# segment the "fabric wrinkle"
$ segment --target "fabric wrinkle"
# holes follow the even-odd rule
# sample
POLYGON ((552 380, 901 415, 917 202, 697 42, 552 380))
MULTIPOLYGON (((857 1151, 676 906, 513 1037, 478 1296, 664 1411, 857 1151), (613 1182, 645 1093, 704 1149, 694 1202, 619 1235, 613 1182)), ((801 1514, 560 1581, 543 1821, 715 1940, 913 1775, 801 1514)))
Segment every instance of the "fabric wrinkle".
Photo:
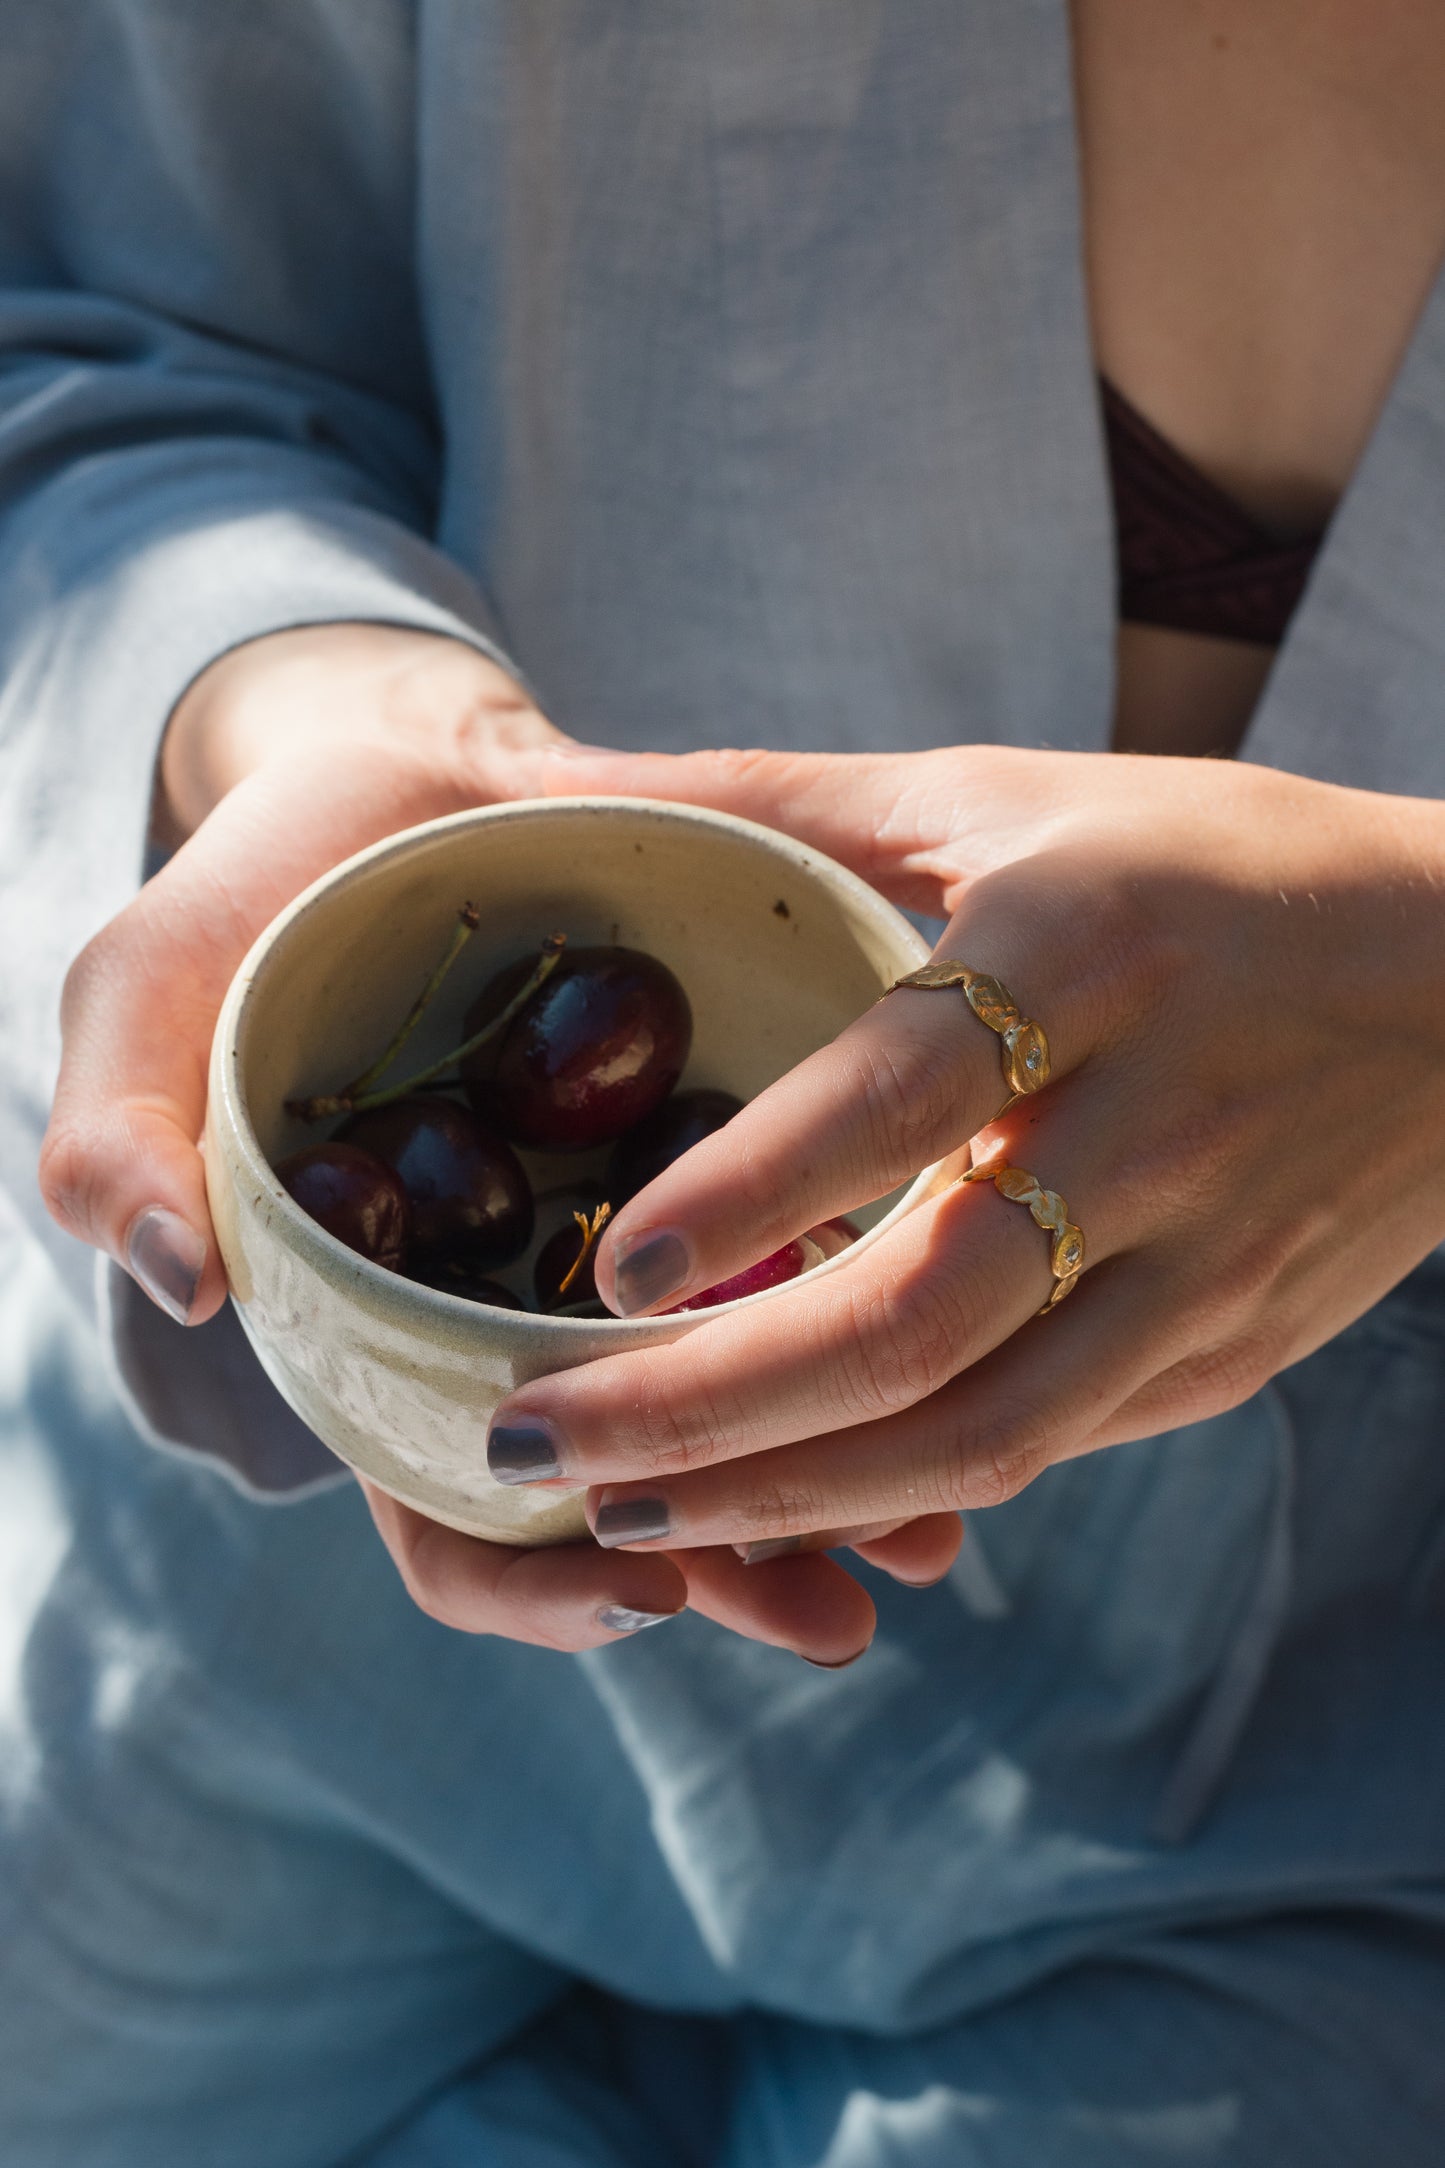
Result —
POLYGON ((1272 1419, 1274 1479, 1270 1508, 1254 1580, 1217 1670, 1160 1793, 1149 1831, 1162 1844, 1181 1845, 1194 1832, 1221 1790, 1263 1687, 1289 1610, 1294 1578, 1294 1515, 1297 1472, 1297 1447, 1292 1419, 1280 1393, 1266 1385, 1261 1395, 1272 1419))

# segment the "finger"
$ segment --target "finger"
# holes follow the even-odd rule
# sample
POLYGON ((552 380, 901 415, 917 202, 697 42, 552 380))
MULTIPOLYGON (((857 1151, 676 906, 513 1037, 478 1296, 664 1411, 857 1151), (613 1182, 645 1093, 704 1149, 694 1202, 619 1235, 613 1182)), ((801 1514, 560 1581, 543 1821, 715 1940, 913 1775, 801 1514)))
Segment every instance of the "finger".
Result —
POLYGON ((363 746, 340 769, 333 755, 258 772, 228 795, 196 834, 83 953, 68 974, 62 1006, 63 1058, 39 1171, 46 1206, 67 1231, 117 1257, 166 1312, 186 1323, 213 1315, 225 1295, 224 1273, 211 1230, 200 1149, 211 1033, 225 989, 257 934, 309 882, 353 851, 401 826, 451 808, 424 767, 363 746))
POLYGON ((678 755, 627 753, 569 742, 559 747, 523 748, 506 788, 540 796, 590 794, 648 797, 721 810, 795 836, 846 865, 900 906, 943 917, 953 913, 969 883, 1011 864, 1036 846, 1040 833, 1059 812, 1076 806, 1092 777, 1091 756, 985 745, 955 746, 908 754, 830 754, 723 748, 678 755))
POLYGON ((964 1527, 958 1512, 949 1511, 919 1516, 878 1540, 855 1542, 850 1546, 864 1559, 906 1586, 930 1587, 946 1576, 959 1553, 964 1527))
MULTIPOLYGON (((826 1272, 720 1314, 672 1345, 639 1349, 528 1383, 498 1409, 489 1438, 488 1463, 499 1481, 518 1483, 562 1475, 579 1484, 659 1478, 875 1420, 925 1399, 1023 1325, 1050 1296, 1055 1237, 1036 1224, 1029 1209, 982 1181, 955 1185, 919 1205, 865 1249, 826 1272)), ((1086 1265, 1150 1234, 1150 1202, 1097 1168, 1108 1144, 1093 1133, 1092 1101, 1086 1094, 1075 1109, 1062 1101, 1047 1123, 1026 1132, 1031 1171, 1044 1186, 1067 1168, 1067 1213, 1087 1231, 1086 1265)), ((839 1514, 827 1526, 848 1527, 852 1517, 839 1514)))
MULTIPOLYGON (((975 756, 951 748, 947 788, 940 787, 939 753, 837 755, 725 749, 678 755, 621 752, 572 743, 522 752, 521 765, 531 789, 539 796, 589 794, 647 797, 727 811, 805 840, 860 874, 896 903, 940 917, 945 877, 935 859, 949 839, 949 816, 958 791, 960 762, 975 756), (886 807, 886 817, 860 818, 859 807, 886 807)), ((984 749, 985 764, 995 750, 984 749)))
POLYGON ((676 1561, 664 1553, 609 1554, 588 1543, 529 1550, 492 1544, 431 1522, 360 1478, 374 1520, 414 1601, 429 1615, 458 1631, 493 1634, 551 1648, 576 1651, 605 1644, 678 1614, 684 1604, 744 1637, 780 1646, 814 1663, 830 1666, 853 1660, 871 1640, 876 1617, 870 1599, 845 1571, 823 1557, 788 1560, 778 1572, 750 1574, 734 1554, 695 1549, 676 1561))
MULTIPOLYGON (((1010 1095, 1003 1040, 974 1014, 961 988, 895 989, 820 1050, 747 1104, 726 1126, 688 1152, 624 1207, 609 1229, 597 1256, 598 1293, 621 1315, 658 1312, 718 1284, 823 1221, 886 1194, 968 1143, 995 1119, 1010 1095)), ((977 929, 966 916, 949 928, 938 954, 1000 976, 1024 1018, 1048 1017, 1048 1054, 1036 1046, 1030 1058, 1051 1060, 1055 1095, 1090 1048, 1092 1022, 1054 948, 1025 934, 1019 923, 977 929)))
POLYGON ((904 1584, 916 1587, 931 1586, 945 1575, 959 1550, 963 1528, 958 1515, 949 1513, 922 1516, 909 1522, 873 1524, 863 1529, 834 1529, 735 1546, 735 1552, 750 1566, 780 1557, 820 1550, 848 1549, 904 1584))
POLYGON ((743 1460, 727 1461, 655 1482, 607 1485, 589 1492, 587 1510, 593 1524, 664 1523, 674 1556, 694 1544, 752 1545, 852 1524, 992 1506, 1012 1497, 1048 1465, 1105 1438, 1113 1412, 1154 1374, 1179 1359, 1190 1330, 1175 1289, 1153 1257, 1128 1257, 1085 1274, 1077 1292, 1057 1310, 1030 1322, 979 1364, 903 1414, 743 1460))
POLYGON ((781 1557, 750 1567, 726 1546, 680 1552, 674 1561, 687 1577, 689 1606, 736 1633, 791 1650, 808 1662, 827 1668, 840 1668, 858 1659, 872 1640, 877 1613, 865 1590, 837 1562, 820 1553, 781 1557))
POLYGON ((375 1522, 412 1599, 432 1618, 461 1632, 496 1635, 554 1649, 575 1651, 600 1646, 677 1615, 687 1602, 688 1578, 671 1559, 657 1554, 612 1558, 589 1542, 542 1549, 523 1549, 486 1542, 426 1519, 362 1478, 362 1487, 375 1522))
MULTIPOLYGON (((572 745, 523 755, 518 770, 539 794, 593 792, 656 796, 715 807, 778 827, 831 853, 900 903, 958 912, 939 951, 1001 978, 1026 1015, 1041 1022, 1051 1038, 1055 1075, 1064 1073, 1136 1008, 1138 917, 1129 898, 1112 892, 1095 865, 1060 847, 1041 859, 1057 815, 1076 800, 1086 757, 976 746, 907 756, 847 756, 725 751, 676 756, 623 754, 572 745)), ((604 1301, 624 1316, 664 1309, 752 1264, 819 1221, 885 1193, 980 1130, 1005 1096, 999 1046, 956 990, 943 994, 897 993, 745 1109, 718 1137, 700 1145, 620 1212, 599 1249, 596 1280, 604 1301)))

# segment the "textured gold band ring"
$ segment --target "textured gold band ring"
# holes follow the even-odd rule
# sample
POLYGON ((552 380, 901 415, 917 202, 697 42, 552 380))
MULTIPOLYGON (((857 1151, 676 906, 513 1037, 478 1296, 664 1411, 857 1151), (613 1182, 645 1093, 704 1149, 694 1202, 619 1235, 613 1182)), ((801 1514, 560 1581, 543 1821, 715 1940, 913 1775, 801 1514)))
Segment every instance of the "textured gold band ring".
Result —
POLYGON ((1056 1283, 1038 1315, 1046 1315, 1073 1289, 1083 1269, 1085 1250, 1083 1231, 1069 1220, 1067 1204, 1058 1193, 1045 1189, 1027 1171, 996 1160, 970 1169, 961 1177, 964 1182, 992 1180, 999 1195, 1027 1207, 1036 1224, 1051 1236, 1050 1269, 1056 1283))
POLYGON ((1049 1045, 1043 1027, 1022 1015, 1009 993, 996 978, 975 972, 955 959, 937 958, 894 982, 888 992, 904 989, 961 989, 974 1015, 1000 1038, 1003 1070, 1011 1094, 1017 1098, 1040 1090, 1050 1077, 1049 1045))

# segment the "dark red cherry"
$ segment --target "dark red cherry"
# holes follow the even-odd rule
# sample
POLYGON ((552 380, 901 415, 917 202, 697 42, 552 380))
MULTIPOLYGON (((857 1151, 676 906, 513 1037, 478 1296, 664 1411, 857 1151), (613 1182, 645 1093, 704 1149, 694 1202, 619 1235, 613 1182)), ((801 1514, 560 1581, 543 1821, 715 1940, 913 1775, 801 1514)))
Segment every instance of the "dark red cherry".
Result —
POLYGON ((667 1314, 705 1309, 791 1281, 823 1260, 823 1253, 810 1235, 798 1238, 726 1280, 683 1301, 667 1314))
POLYGON ((488 1276, 464 1253, 424 1259, 412 1266, 407 1276, 423 1285, 485 1305, 511 1311, 525 1311, 526 1306, 520 1297, 498 1281, 488 1276))
POLYGON ((617 1209, 700 1141, 719 1130, 741 1110, 742 1102, 727 1092, 712 1088, 677 1092, 641 1121, 633 1125, 615 1144, 608 1165, 605 1190, 617 1209))
POLYGON ((340 1133, 343 1138, 386 1162, 400 1178, 412 1207, 412 1253, 417 1258, 464 1250, 473 1269, 484 1273, 518 1258, 531 1241, 534 1224, 533 1198, 525 1172, 508 1144, 481 1124, 466 1106, 440 1095, 424 1093, 354 1116, 340 1133))
MULTIPOLYGON (((615 1139, 661 1104, 676 1083, 686 1062, 692 1035, 691 1010, 681 984, 660 960, 624 946, 566 950, 551 975, 502 1034, 461 1064, 468 1094, 482 1121, 495 1124, 513 1142, 540 1149, 581 1150, 615 1139)), ((527 956, 495 976, 466 1016, 465 1033, 474 1034, 516 994, 534 969, 535 959, 527 956)))
POLYGON ((344 1141, 307 1146, 284 1159, 275 1170, 279 1180, 302 1209, 331 1234, 364 1257, 393 1271, 401 1270, 409 1241, 411 1213, 406 1192, 396 1172, 370 1153, 344 1141))

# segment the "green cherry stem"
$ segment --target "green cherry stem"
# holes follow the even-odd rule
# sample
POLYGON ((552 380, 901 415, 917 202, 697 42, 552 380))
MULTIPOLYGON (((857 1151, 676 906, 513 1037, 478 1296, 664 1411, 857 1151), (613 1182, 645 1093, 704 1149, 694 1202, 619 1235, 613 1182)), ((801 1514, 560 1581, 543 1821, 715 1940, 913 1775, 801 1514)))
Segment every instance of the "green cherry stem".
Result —
POLYGON ((391 1104, 442 1075, 502 1032, 551 975, 565 946, 566 934, 556 932, 545 940, 535 968, 514 997, 482 1028, 429 1066, 390 1086, 375 1090, 360 1089, 388 1068, 472 930, 463 923, 453 935, 449 950, 387 1053, 355 1083, 336 1093, 285 1102, 288 1111, 310 1122, 341 1114, 366 1111, 391 1104))
POLYGON ((480 914, 476 905, 467 900, 460 908, 457 926, 453 929, 447 948, 385 1050, 365 1071, 344 1087, 340 1095, 353 1102, 375 1084, 399 1056, 435 995, 479 924, 480 914))

